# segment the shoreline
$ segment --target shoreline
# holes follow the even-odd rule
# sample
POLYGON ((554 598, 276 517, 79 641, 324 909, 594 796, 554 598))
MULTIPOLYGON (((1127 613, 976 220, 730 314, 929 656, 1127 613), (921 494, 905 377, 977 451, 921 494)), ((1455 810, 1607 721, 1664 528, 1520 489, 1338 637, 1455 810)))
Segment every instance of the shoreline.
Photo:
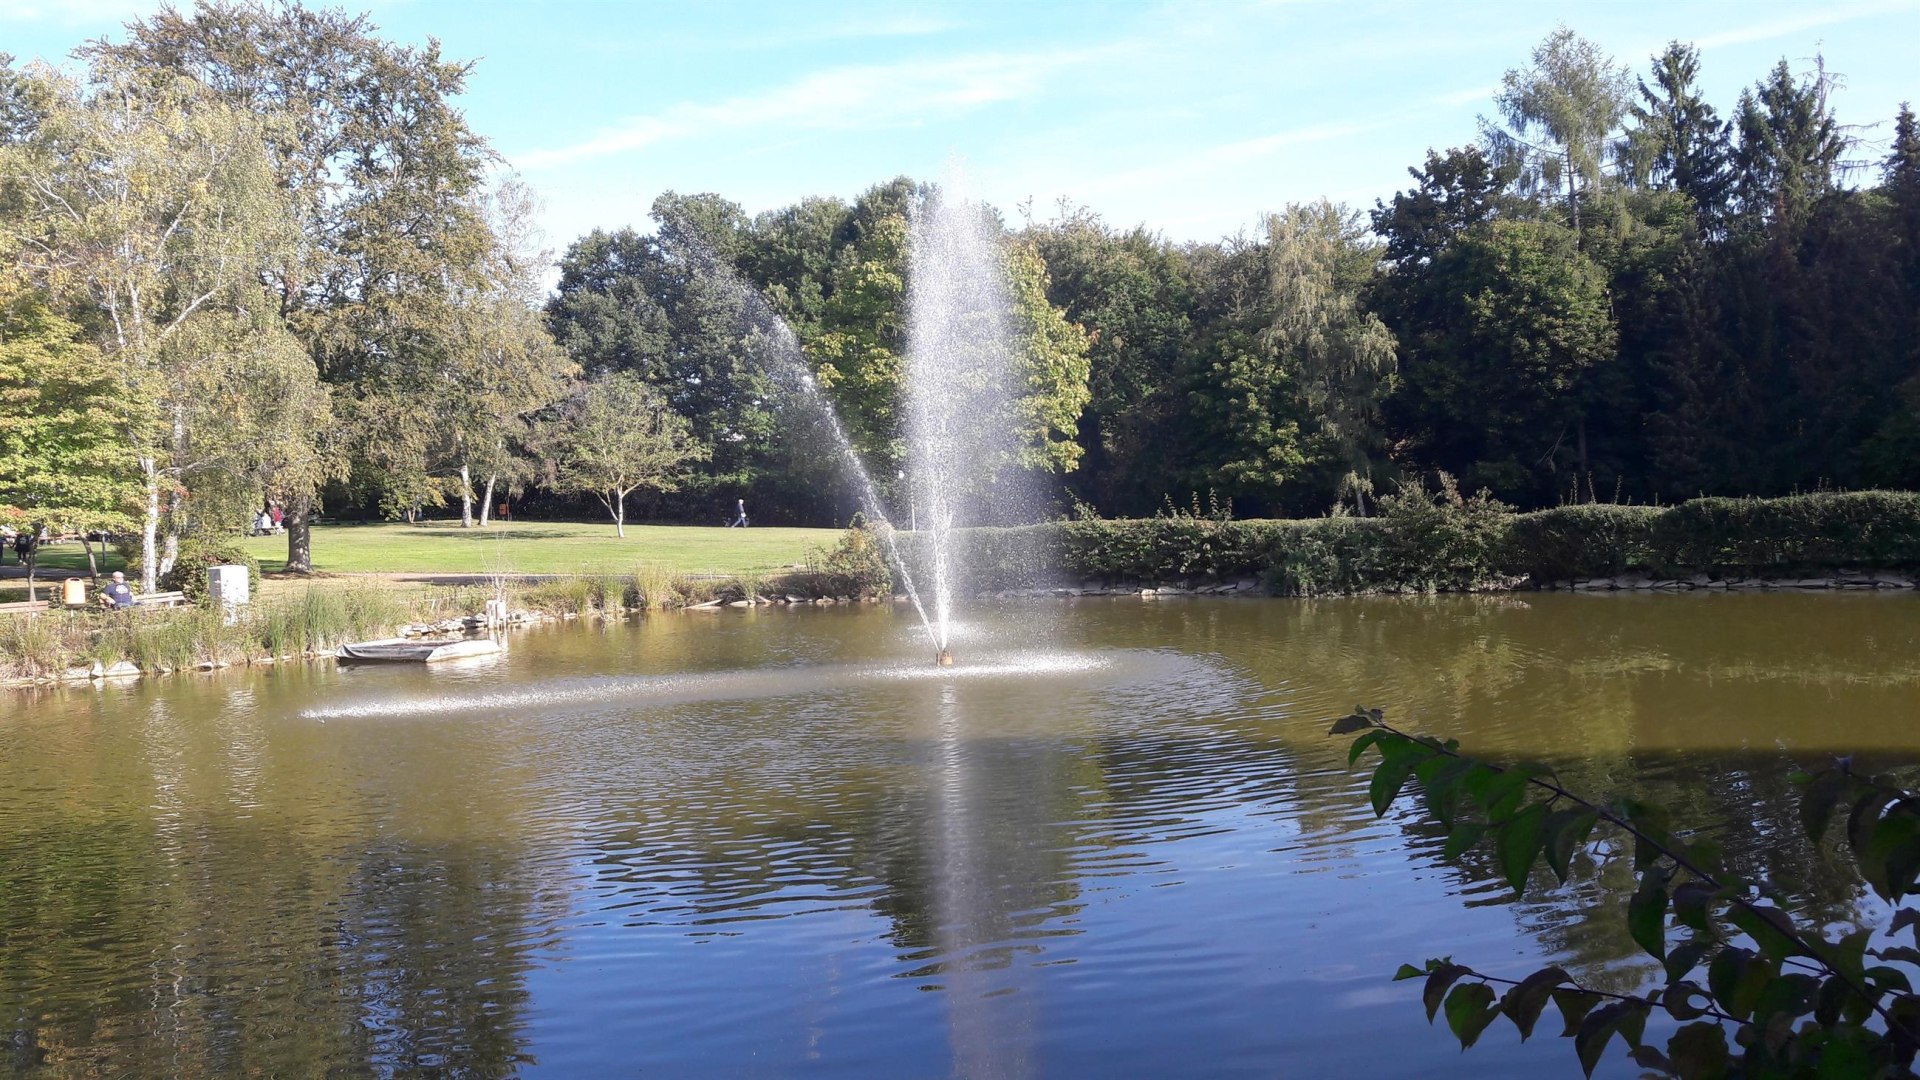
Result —
MULTIPOLYGON (((1784 578, 1715 578, 1704 574, 1682 579, 1634 575, 1537 584, 1523 581, 1491 583, 1485 588, 1435 590, 1387 589, 1314 597, 1279 595, 1252 578, 1176 585, 1082 583, 1077 586, 1041 586, 977 591, 971 595, 980 600, 1028 600, 1096 598, 1154 601, 1163 598, 1239 598, 1281 600, 1332 600, 1352 598, 1516 595, 1527 593, 1674 595, 1686 593, 1894 593, 1920 589, 1920 582, 1908 574, 1869 571, 1818 577, 1784 578)), ((911 603, 909 596, 810 597, 770 590, 767 594, 722 595, 697 604, 597 606, 563 611, 524 607, 510 611, 503 620, 490 626, 481 612, 428 621, 412 620, 393 626, 387 636, 413 638, 457 635, 463 639, 506 635, 516 631, 571 622, 775 607, 815 607, 911 603)), ((0 679, 0 692, 110 683, 246 668, 338 661, 338 643, 299 651, 202 660, 186 664, 143 667, 130 660, 70 667, 61 673, 0 679)), ((519 579, 532 584, 568 578, 564 575, 525 575, 519 579)), ((464 575, 422 575, 406 575, 426 584, 464 575)))

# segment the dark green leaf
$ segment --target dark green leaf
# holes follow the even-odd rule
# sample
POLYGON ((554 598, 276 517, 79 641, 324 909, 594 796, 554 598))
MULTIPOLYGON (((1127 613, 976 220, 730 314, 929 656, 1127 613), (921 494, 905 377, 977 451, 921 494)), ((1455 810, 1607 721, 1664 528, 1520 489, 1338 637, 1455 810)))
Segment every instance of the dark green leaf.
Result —
POLYGON ((1847 777, 1837 770, 1828 770, 1817 775, 1809 782, 1800 807, 1800 816, 1803 827, 1809 839, 1818 843, 1826 832, 1834 810, 1847 785, 1847 777))
POLYGON ((1708 941, 1696 939, 1684 943, 1670 950, 1664 963, 1665 971, 1670 982, 1678 981, 1694 969, 1712 946, 1708 941))
POLYGON ((1873 951, 1873 955, 1884 960, 1916 965, 1920 965, 1920 950, 1909 946, 1894 946, 1873 951))
POLYGON ((1348 767, 1352 768, 1367 748, 1378 742, 1385 733, 1378 730, 1373 730, 1365 733, 1354 740, 1349 749, 1349 758, 1348 767))
POLYGON ((1913 988, 1910 980, 1905 972, 1897 968, 1877 965, 1867 968, 1862 974, 1862 980, 1874 989, 1884 992, 1888 990, 1897 990, 1910 993, 1913 988))
POLYGON ((1490 822, 1499 822, 1514 814, 1524 798, 1529 781, 1539 774, 1539 770, 1530 766, 1516 766, 1504 770, 1487 782, 1481 800, 1487 811, 1490 822))
POLYGON ((1501 1000, 1501 1010, 1507 1014, 1519 1031, 1523 1041, 1530 1037, 1539 1016, 1555 988, 1570 980, 1570 976, 1560 967, 1549 967, 1533 973, 1508 990, 1501 1000))
POLYGON ((1742 1008, 1739 999, 1739 992, 1746 970, 1758 961, 1756 955, 1745 948, 1727 947, 1716 954, 1708 967, 1708 987, 1723 1011, 1738 1018, 1743 1018, 1752 1010, 1750 1001, 1742 1008))
POLYGON ((1705 989, 1690 980, 1679 980, 1669 985, 1662 998, 1662 1002, 1668 1012, 1676 1021, 1687 1021, 1702 1015, 1711 1002, 1711 997, 1705 989))
POLYGON ((1575 1035, 1584 1019, 1603 999, 1596 995, 1582 990, 1566 989, 1555 989, 1551 995, 1563 1018, 1563 1037, 1571 1037, 1575 1035))
POLYGON ((1404 785, 1417 761, 1404 757, 1390 757, 1377 767, 1369 787, 1369 798, 1377 816, 1383 816, 1404 785))
POLYGON ((1574 1037, 1576 1051, 1586 1075, 1590 1077, 1605 1049, 1608 1042, 1618 1030, 1621 1021, 1628 1011, 1628 1006, 1622 1002, 1612 1002, 1590 1013, 1582 1022, 1574 1037))
POLYGON ((1544 847, 1546 862, 1558 880, 1563 882, 1567 879, 1571 855, 1589 836, 1598 819, 1592 811, 1566 809, 1551 812, 1546 821, 1544 847))
POLYGON ((1630 1056, 1633 1061, 1645 1068, 1670 1072, 1672 1067, 1667 1057, 1651 1046, 1637 1046, 1631 1051, 1630 1056))
POLYGON ((1754 1016, 1756 1023, 1782 1014, 1793 1019, 1811 1011, 1820 988, 1819 980, 1810 975, 1795 972, 1778 975, 1767 983, 1755 1004, 1754 1016))
POLYGON ((1821 987, 1816 1000, 1814 1015, 1816 1022, 1824 1026, 1832 1026, 1838 1023, 1842 1014, 1842 1009, 1848 998, 1856 994, 1846 979, 1836 975, 1828 977, 1821 987))
POLYGON ((1629 901, 1628 914, 1628 929, 1633 940, 1656 959, 1664 960, 1666 956, 1665 921, 1668 895, 1665 886, 1666 875, 1650 870, 1643 874, 1641 884, 1629 901))
POLYGON ((1873 828, 1878 822, 1881 814, 1898 796, 1886 790, 1873 789, 1869 791, 1856 802, 1849 815, 1847 832, 1849 843, 1856 854, 1864 853, 1871 841, 1873 828))
POLYGON ((1635 832, 1634 861, 1636 869, 1643 869, 1655 862, 1662 854, 1662 848, 1671 844, 1669 817, 1664 809, 1628 799, 1623 805, 1623 817, 1635 832))
POLYGON ((1403 962, 1393 977, 1394 981, 1402 981, 1422 977, 1428 974, 1425 970, 1403 962))
POLYGON ((1904 928, 1913 928, 1912 935, 1918 945, 1920 942, 1920 909, 1902 908, 1894 912, 1888 929, 1889 934, 1897 933, 1904 928))
POLYGON ((1420 781, 1433 814, 1442 824, 1450 826, 1454 823, 1454 813, 1462 795, 1460 783, 1473 764, 1465 759, 1437 756, 1415 768, 1415 775, 1420 781))
POLYGON ((1329 731, 1329 735, 1340 735, 1362 730, 1373 728, 1375 725, 1371 717, 1361 711, 1336 720, 1329 731))
POLYGON ((1496 995, 1490 985, 1480 982, 1473 982, 1456 986, 1445 1000, 1445 1009, 1450 1028, 1459 1039, 1463 1049, 1471 1047, 1483 1031, 1500 1012, 1494 1005, 1496 995))
POLYGON ((1535 857, 1540 852, 1542 843, 1542 829, 1546 812, 1544 804, 1535 804, 1514 816, 1498 828, 1496 848, 1503 874, 1517 892, 1524 891, 1535 857))
POLYGON ((1422 994, 1430 1024, 1436 1015, 1450 986, 1469 971, 1468 967, 1444 961, 1430 972, 1422 994))
POLYGON ((1456 822, 1450 831, 1442 853, 1444 859, 1453 860, 1480 842, 1487 830, 1487 825, 1475 822, 1456 822))
POLYGON ((1672 904, 1676 921, 1695 930, 1711 931, 1710 919, 1711 905, 1717 894, 1715 888, 1699 880, 1690 880, 1675 887, 1672 894, 1672 904))
POLYGON ((1704 1080, 1723 1077, 1727 1074, 1731 1061, 1725 1033, 1719 1023, 1702 1023, 1687 1024, 1677 1030, 1668 1041, 1667 1054, 1675 1073, 1684 1080, 1704 1080))
POLYGON ((1463 790, 1483 806, 1487 805, 1489 788, 1503 773, 1484 763, 1475 762, 1462 783, 1463 790))
POLYGON ((1728 918, 1737 927, 1752 938, 1767 957, 1777 963, 1799 952, 1803 951, 1796 940, 1797 935, 1792 919, 1779 908, 1736 903, 1728 912, 1728 918))

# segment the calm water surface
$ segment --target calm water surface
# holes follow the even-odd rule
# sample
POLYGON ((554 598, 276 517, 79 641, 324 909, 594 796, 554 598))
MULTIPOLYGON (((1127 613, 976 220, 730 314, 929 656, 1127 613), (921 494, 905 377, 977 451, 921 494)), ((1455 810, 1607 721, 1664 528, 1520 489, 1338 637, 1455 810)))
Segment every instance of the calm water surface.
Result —
POLYGON ((1553 958, 1597 984, 1628 986, 1645 972, 1623 930, 1625 869, 1609 867, 1514 902, 1486 864, 1441 865, 1438 835, 1409 812, 1375 821, 1326 721, 1361 701, 1488 755, 1546 760, 1586 791, 1648 793, 1723 834, 1734 858, 1841 918, 1861 902, 1842 866, 1797 841, 1786 761, 1856 749, 1897 765, 1920 759, 1920 598, 1865 595, 1542 596, 1405 600, 1081 600, 975 612, 956 645, 960 666, 935 672, 905 612, 873 607, 692 614, 521 635, 506 659, 462 669, 290 667, 6 697, 0 710, 0 1067, 22 1077, 281 1075, 775 1077, 1537 1076, 1575 1073, 1570 1045, 1497 1027, 1468 1055, 1423 1019, 1416 990, 1386 980, 1398 963, 1450 952, 1495 971, 1553 958), (1566 917, 1598 903, 1615 913, 1594 923, 1566 917))

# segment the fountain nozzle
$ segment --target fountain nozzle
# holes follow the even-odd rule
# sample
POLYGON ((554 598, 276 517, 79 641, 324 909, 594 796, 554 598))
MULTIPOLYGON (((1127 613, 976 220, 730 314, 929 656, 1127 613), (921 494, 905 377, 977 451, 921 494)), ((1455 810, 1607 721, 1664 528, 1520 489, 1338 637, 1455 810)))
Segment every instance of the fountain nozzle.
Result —
POLYGON ((949 667, 953 666, 954 660, 950 649, 942 648, 937 654, 935 660, 936 665, 940 667, 949 667))

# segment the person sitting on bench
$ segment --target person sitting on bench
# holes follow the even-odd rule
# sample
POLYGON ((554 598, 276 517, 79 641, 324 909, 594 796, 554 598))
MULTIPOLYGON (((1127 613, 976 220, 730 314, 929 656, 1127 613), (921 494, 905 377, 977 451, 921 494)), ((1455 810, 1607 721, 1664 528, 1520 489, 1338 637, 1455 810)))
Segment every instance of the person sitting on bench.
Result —
POLYGON ((112 574, 111 583, 100 593, 103 603, 114 609, 124 609, 134 607, 135 599, 131 589, 126 582, 124 573, 117 571, 112 574))

